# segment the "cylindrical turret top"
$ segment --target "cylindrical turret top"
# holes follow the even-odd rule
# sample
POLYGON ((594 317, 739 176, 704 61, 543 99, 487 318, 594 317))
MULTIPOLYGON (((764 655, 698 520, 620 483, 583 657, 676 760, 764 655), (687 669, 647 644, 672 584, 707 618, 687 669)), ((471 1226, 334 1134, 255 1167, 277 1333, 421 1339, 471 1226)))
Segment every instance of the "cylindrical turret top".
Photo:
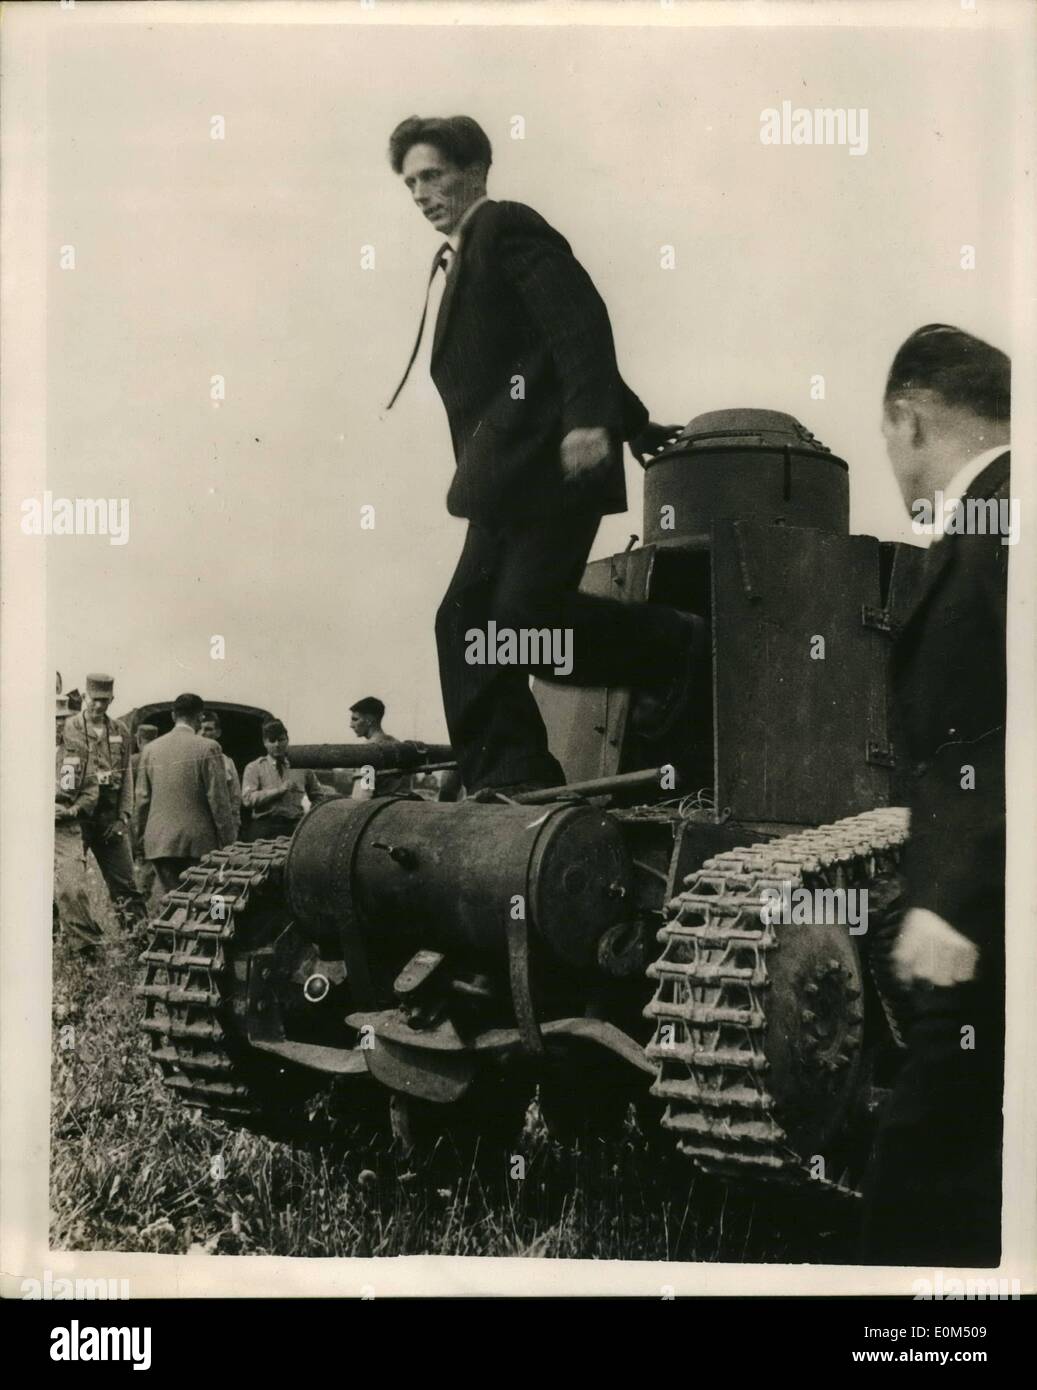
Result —
POLYGON ((711 521, 740 519, 848 533, 849 523, 848 468, 790 414, 762 409, 730 409, 703 414, 692 419, 672 445, 647 463, 644 496, 644 541, 658 543, 708 539, 711 521))

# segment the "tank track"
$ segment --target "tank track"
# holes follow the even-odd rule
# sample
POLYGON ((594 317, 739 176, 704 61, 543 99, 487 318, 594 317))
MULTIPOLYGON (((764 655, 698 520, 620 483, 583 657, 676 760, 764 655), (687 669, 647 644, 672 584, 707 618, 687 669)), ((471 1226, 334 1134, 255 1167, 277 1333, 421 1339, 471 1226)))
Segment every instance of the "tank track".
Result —
POLYGON ((270 1099, 258 1083, 260 1072, 246 1050, 227 1036, 229 1002, 227 945, 245 925, 245 917, 279 890, 289 843, 288 838, 235 845, 208 853, 199 864, 182 873, 178 886, 164 897, 158 915, 150 924, 153 938, 139 959, 146 967, 144 979, 134 992, 146 1002, 141 1027, 150 1040, 153 1060, 158 1063, 166 1086, 175 1091, 183 1103, 236 1125, 269 1130, 270 1099))
MULTIPOLYGON (((825 826, 714 856, 685 881, 685 890, 666 907, 666 922, 657 936, 664 949, 647 973, 658 985, 645 1013, 656 1025, 646 1054, 659 1070, 651 1094, 667 1103, 661 1124, 677 1136, 677 1146, 704 1172, 741 1181, 759 1179, 795 1187, 825 1187, 855 1197, 854 1189, 811 1175, 775 1115, 775 1100, 767 1085, 768 1064, 764 1050, 767 1027, 768 955, 781 947, 775 928, 760 921, 761 890, 827 874, 845 886, 865 884, 877 874, 895 869, 908 829, 908 812, 900 807, 872 811, 825 826)), ((883 1008, 891 1021, 892 1006, 876 979, 883 1008)))

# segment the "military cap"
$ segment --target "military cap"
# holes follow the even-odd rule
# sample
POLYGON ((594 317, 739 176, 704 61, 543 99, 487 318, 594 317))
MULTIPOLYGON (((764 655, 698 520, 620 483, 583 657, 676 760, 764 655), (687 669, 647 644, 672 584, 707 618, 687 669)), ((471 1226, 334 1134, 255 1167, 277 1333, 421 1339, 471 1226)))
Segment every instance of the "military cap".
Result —
POLYGON ((58 695, 56 698, 56 709, 55 713, 57 718, 62 718, 70 716, 73 712, 68 697, 58 695))
POLYGON ((91 673, 86 676, 86 692, 89 697, 97 697, 112 696, 114 692, 114 678, 108 674, 91 673))

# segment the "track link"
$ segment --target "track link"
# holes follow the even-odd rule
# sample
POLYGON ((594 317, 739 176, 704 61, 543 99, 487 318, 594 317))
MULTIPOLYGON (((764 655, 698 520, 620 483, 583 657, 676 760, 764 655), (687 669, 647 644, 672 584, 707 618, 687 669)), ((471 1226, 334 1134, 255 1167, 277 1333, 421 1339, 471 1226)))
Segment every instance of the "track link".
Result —
POLYGON ((287 838, 235 845, 208 853, 198 865, 182 873, 178 886, 164 897, 158 915, 150 924, 152 939, 140 959, 146 967, 144 980, 134 991, 146 1003, 141 1024, 166 1083, 187 1106, 197 1106, 210 1115, 239 1126, 267 1127, 271 1099, 259 1083, 260 1072, 246 1048, 229 1034, 233 973, 227 945, 246 930, 248 915, 277 904, 289 842, 287 838))
MULTIPOLYGON (((651 1093, 667 1103, 661 1124, 676 1136, 678 1147, 703 1171, 742 1181, 757 1178, 792 1186, 819 1185, 856 1196, 852 1189, 815 1177, 789 1140, 768 1082, 767 1036, 771 954, 781 949, 781 933, 760 919, 763 889, 825 882, 860 887, 895 868, 908 830, 908 813, 899 807, 872 811, 825 826, 714 856, 685 880, 685 889, 666 907, 666 922, 657 935, 663 951, 647 973, 656 983, 656 993, 644 1012, 656 1025, 646 1054, 659 1071, 651 1093)), ((879 993, 888 1018, 891 1005, 879 993)), ((849 1005, 859 1020, 859 1005, 849 1005)))

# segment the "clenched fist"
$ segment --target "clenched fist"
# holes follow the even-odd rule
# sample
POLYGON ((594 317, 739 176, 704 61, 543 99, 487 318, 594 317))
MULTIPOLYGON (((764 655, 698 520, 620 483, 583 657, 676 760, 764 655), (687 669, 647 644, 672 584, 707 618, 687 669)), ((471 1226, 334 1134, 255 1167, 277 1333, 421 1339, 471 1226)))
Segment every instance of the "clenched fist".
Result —
POLYGON ((904 918, 892 955, 894 971, 904 985, 926 984, 938 987, 948 987, 972 980, 980 954, 974 943, 937 915, 926 909, 915 908, 909 911, 904 918))
POLYGON ((574 480, 591 475, 609 459, 611 445, 608 431, 603 427, 581 427, 568 431, 561 443, 561 460, 563 473, 567 479, 574 480))

